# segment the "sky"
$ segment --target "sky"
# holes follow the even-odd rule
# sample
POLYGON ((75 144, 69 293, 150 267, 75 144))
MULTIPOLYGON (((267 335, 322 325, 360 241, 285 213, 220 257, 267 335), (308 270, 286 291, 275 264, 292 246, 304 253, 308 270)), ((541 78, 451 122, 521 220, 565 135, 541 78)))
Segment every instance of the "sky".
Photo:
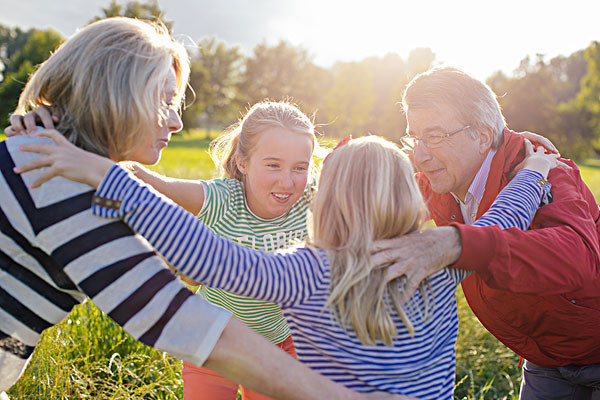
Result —
MULTIPOLYGON (((316 64, 328 68, 338 61, 358 61, 368 57, 396 53, 406 59, 411 50, 420 47, 428 47, 436 54, 436 61, 459 67, 483 80, 499 69, 510 75, 525 56, 540 53, 549 58, 559 55, 568 55, 589 45, 592 40, 600 40, 600 0, 545 1, 529 0, 505 0, 501 1, 475 0, 277 0, 159 0, 159 5, 165 13, 165 19, 174 21, 173 35, 190 44, 206 36, 215 36, 231 45, 239 46, 244 54, 251 54, 253 47, 264 41, 273 45, 282 39, 307 50, 316 64)), ((0 0, 0 24, 24 28, 54 28, 67 38, 109 4, 111 0, 0 0)), ((125 4, 127 0, 118 0, 118 4, 125 4)))

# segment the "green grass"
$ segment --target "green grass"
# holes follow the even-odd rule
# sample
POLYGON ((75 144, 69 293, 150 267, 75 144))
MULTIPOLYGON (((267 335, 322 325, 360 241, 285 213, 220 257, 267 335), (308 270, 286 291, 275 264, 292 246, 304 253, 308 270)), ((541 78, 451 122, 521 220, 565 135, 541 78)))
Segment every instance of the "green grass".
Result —
POLYGON ((180 372, 181 362, 163 353, 142 344, 126 333, 105 314, 100 311, 89 301, 81 305, 78 305, 63 322, 45 331, 24 376, 7 392, 12 399, 175 399, 181 399, 183 395, 180 372))
POLYGON ((195 179, 209 179, 217 175, 217 171, 213 162, 208 154, 207 149, 210 142, 214 137, 207 138, 205 132, 197 130, 190 133, 174 135, 167 149, 163 153, 161 160, 156 166, 151 167, 151 169, 164 175, 180 178, 195 179))
POLYGON ((587 162, 577 163, 580 169, 581 175, 583 179, 592 192, 597 201, 600 201, 600 159, 589 159, 585 161, 587 162))
MULTIPOLYGON (((8 393, 14 399, 182 399, 181 363, 170 356, 141 344, 132 338, 89 301, 83 305, 75 307, 65 321, 45 331, 25 374, 8 393)), ((457 348, 456 399, 517 399, 520 381, 519 357, 500 343, 481 326, 466 304, 462 292, 459 288, 457 292, 460 324, 457 348)), ((162 161, 152 169, 164 174, 185 178, 209 178, 215 175, 213 164, 205 150, 209 141, 202 132, 194 132, 188 135, 175 137, 169 147, 164 153, 162 161)), ((582 176, 598 199, 600 195, 600 160, 590 160, 581 164, 582 176)))

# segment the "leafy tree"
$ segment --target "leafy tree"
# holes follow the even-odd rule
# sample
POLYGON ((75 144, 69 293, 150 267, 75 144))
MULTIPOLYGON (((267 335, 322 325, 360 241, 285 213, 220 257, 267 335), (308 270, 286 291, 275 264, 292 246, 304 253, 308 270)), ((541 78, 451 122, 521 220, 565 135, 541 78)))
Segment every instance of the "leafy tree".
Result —
POLYGON ((240 107, 238 86, 242 79, 244 59, 240 52, 238 47, 229 47, 223 42, 213 37, 202 39, 199 44, 199 50, 192 58, 192 62, 190 82, 195 92, 195 102, 185 110, 184 119, 186 126, 196 126, 202 120, 209 136, 212 127, 217 123, 222 125, 230 123, 235 119, 240 107))
POLYGON ((111 0, 108 6, 102 9, 101 15, 97 16, 92 19, 92 22, 105 18, 120 16, 142 19, 152 21, 161 21, 169 30, 171 33, 174 22, 165 20, 163 19, 164 13, 161 9, 158 3, 158 0, 149 0, 145 2, 136 1, 128 1, 125 6, 118 4, 116 0, 111 0))
POLYGON ((385 136, 392 140, 398 140, 404 134, 406 127, 405 117, 402 115, 400 102, 404 88, 413 76, 430 68, 435 60, 435 55, 427 48, 413 50, 406 61, 396 54, 390 53, 383 57, 372 57, 357 63, 339 63, 333 68, 334 84, 328 92, 323 107, 323 112, 329 121, 333 121, 327 128, 327 133, 336 136, 340 136, 350 133, 354 135, 363 135, 369 133, 385 136))
POLYGON ((57 46, 61 43, 63 39, 56 31, 50 29, 45 31, 33 30, 29 33, 27 41, 22 48, 14 52, 7 63, 5 73, 5 78, 0 85, 0 120, 4 124, 7 120, 7 115, 15 109, 21 92, 31 73, 35 70, 36 66, 44 61, 57 46))
POLYGON ((416 75, 429 69, 434 65, 435 59, 435 54, 428 48, 418 48, 410 52, 406 61, 396 54, 389 54, 382 58, 374 68, 375 88, 378 99, 374 118, 377 122, 377 127, 376 131, 392 140, 397 140, 406 133, 406 121, 402 112, 401 101, 404 90, 409 81, 416 75))
POLYGON ((585 51, 585 57, 587 61, 587 70, 586 74, 581 81, 581 89, 573 103, 572 107, 580 112, 581 117, 588 122, 586 126, 589 130, 590 135, 594 137, 596 142, 600 141, 600 42, 594 40, 585 51))
POLYGON ((14 53, 23 47, 34 30, 24 31, 17 27, 15 28, 11 28, 0 24, 0 83, 3 79, 3 74, 7 72, 6 69, 10 67, 10 63, 9 62, 14 53))
POLYGON ((429 69, 434 65, 435 58, 435 54, 428 48, 416 48, 410 52, 407 62, 409 70, 410 78, 411 79, 416 75, 429 69))
POLYGON ((398 140, 405 130, 405 119, 401 112, 400 102, 403 90, 409 78, 408 66, 405 60, 395 53, 390 53, 381 58, 377 57, 370 58, 365 61, 367 68, 371 71, 373 92, 375 101, 370 114, 370 121, 367 128, 368 132, 388 137, 390 139, 394 139, 398 140))
POLYGON ((586 82, 590 83, 590 88, 594 86, 592 82, 595 68, 590 61, 592 51, 591 46, 585 51, 578 51, 567 57, 560 56, 546 62, 542 54, 538 54, 533 58, 525 56, 511 78, 499 72, 488 79, 488 83, 498 95, 505 116, 510 127, 516 130, 528 130, 540 133, 550 138, 560 149, 562 154, 571 158, 582 158, 590 155, 594 136, 593 129, 589 126, 595 112, 593 108, 600 100, 594 101, 593 89, 586 97, 586 82), (590 80, 582 79, 585 75, 590 80))
POLYGON ((585 50, 579 50, 568 56, 559 56, 554 58, 545 66, 553 78, 554 83, 553 88, 553 97, 560 103, 566 102, 576 97, 581 88, 581 80, 586 75, 587 69, 587 62, 585 54, 585 50))
POLYGON ((337 136, 342 136, 350 134, 354 136, 361 136, 370 133, 369 127, 373 125, 372 116, 373 110, 376 103, 376 97, 374 87, 373 71, 369 66, 367 61, 339 64, 336 68, 333 85, 326 95, 323 111, 328 121, 332 122, 326 127, 327 133, 337 136))
POLYGON ((250 103, 254 103, 268 98, 276 100, 291 98, 300 105, 304 111, 311 111, 316 109, 317 105, 321 104, 325 92, 331 84, 331 79, 328 71, 313 64, 312 60, 307 51, 299 47, 295 47, 284 41, 280 41, 276 46, 270 46, 264 43, 258 45, 254 48, 253 55, 247 59, 243 79, 240 88, 241 93, 245 96, 244 100, 250 103))
POLYGON ((503 112, 510 127, 519 130, 526 130, 537 131, 543 134, 548 135, 552 132, 555 125, 554 121, 556 109, 558 103, 553 96, 552 89, 553 81, 551 76, 545 69, 541 68, 523 74, 521 78, 512 80, 506 87, 506 95, 500 99, 503 108, 503 112))

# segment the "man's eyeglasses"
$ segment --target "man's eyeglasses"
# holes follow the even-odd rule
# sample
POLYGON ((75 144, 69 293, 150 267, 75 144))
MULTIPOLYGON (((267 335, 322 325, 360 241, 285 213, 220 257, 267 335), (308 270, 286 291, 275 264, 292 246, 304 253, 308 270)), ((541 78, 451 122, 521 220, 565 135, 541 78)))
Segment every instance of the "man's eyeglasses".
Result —
POLYGON ((414 150, 418 142, 422 142, 427 148, 436 148, 441 147, 444 139, 454 135, 466 129, 470 128, 470 124, 463 127, 445 134, 435 134, 427 135, 423 137, 419 137, 408 135, 403 136, 401 139, 404 145, 410 149, 414 150))

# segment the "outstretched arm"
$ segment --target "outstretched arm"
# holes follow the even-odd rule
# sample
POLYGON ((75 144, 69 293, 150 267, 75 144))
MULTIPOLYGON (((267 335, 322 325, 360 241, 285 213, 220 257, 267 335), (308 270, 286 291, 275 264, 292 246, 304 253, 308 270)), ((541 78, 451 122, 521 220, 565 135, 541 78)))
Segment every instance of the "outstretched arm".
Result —
POLYGON ((44 131, 39 135, 49 137, 58 145, 40 144, 23 146, 19 149, 47 154, 21 167, 20 172, 44 166, 50 166, 33 184, 38 186, 45 181, 57 175, 98 187, 98 191, 92 209, 96 215, 111 218, 120 218, 148 240, 157 251, 172 265, 192 280, 242 295, 286 305, 305 299, 319 287, 327 284, 324 271, 316 253, 308 250, 299 251, 295 254, 275 255, 244 248, 216 235, 196 218, 140 182, 111 160, 86 152, 70 144, 57 131, 44 131), (108 201, 99 201, 104 197, 108 201), (80 158, 85 157, 85 164, 80 158))
MULTIPOLYGON (((462 239, 457 227, 451 226, 430 229, 401 237, 377 242, 375 246, 374 262, 378 264, 394 263, 389 267, 388 277, 392 279, 403 275, 407 276, 406 293, 412 294, 422 279, 457 261, 461 255, 462 247, 462 239)), ((523 230, 528 228, 538 208, 541 199, 549 190, 549 186, 542 188, 538 185, 539 180, 546 175, 550 169, 560 165, 556 155, 545 154, 541 148, 534 152, 531 143, 526 143, 526 149, 528 156, 528 163, 523 165, 528 170, 520 171, 515 179, 509 183, 499 195, 489 211, 474 224, 480 226, 494 225, 504 229, 514 227, 523 230)), ((459 271, 458 279, 464 278, 467 273, 463 271, 459 271)))
POLYGON ((150 185, 159 192, 172 200, 187 211, 196 216, 202 209, 205 197, 204 184, 202 180, 179 179, 167 177, 152 171, 135 162, 125 163, 124 167, 133 173, 139 179, 150 185))
POLYGON ((196 218, 137 180, 116 164, 111 168, 97 190, 92 209, 95 215, 106 218, 120 218, 148 241, 167 261, 193 280, 248 297, 270 301, 286 306, 305 300, 313 293, 328 286, 328 272, 324 255, 319 252, 304 248, 282 253, 269 253, 243 247, 217 235, 196 218))
POLYGON ((518 293, 525 293, 553 295, 574 292, 584 287, 597 291, 600 274, 600 253, 597 221, 600 216, 598 207, 593 196, 581 179, 574 163, 570 170, 560 168, 550 174, 549 179, 552 184, 553 201, 541 208, 533 222, 533 229, 524 232, 512 231, 502 231, 489 227, 477 230, 473 227, 462 225, 458 226, 464 246, 456 266, 468 266, 477 272, 487 285, 493 288, 508 290, 518 293))
MULTIPOLYGON (((147 344, 168 352, 178 358, 209 367, 233 380, 271 397, 285 399, 402 399, 402 397, 385 394, 360 395, 326 379, 283 352, 230 316, 229 312, 208 303, 198 296, 192 295, 165 267, 149 246, 121 222, 104 220, 92 216, 88 205, 93 193, 87 192, 87 201, 79 201, 82 195, 77 195, 68 207, 62 206, 60 214, 47 207, 38 210, 29 208, 23 209, 36 225, 59 217, 72 220, 67 230, 65 224, 38 227, 35 246, 31 250, 49 269, 64 288, 81 299, 84 292, 104 311, 137 339, 147 344), (52 256, 52 262, 35 249, 40 249, 52 256)), ((71 301, 61 315, 53 311, 50 325, 61 320, 72 305, 71 301)), ((8 201, 14 210, 20 210, 23 205, 10 196, 2 202, 8 201)), ((51 299, 62 305, 67 297, 62 291, 51 299)), ((54 192, 59 189, 52 182, 38 190, 54 192)), ((64 182, 57 181, 62 194, 66 196, 64 182)), ((75 187, 72 193, 80 193, 82 188, 75 187)), ((21 183, 23 193, 27 192, 25 185, 21 183)), ((2 172, 9 173, 10 167, 2 172)))
POLYGON ((315 399, 386 400, 409 400, 413 398, 385 393, 359 394, 332 382, 291 357, 236 319, 232 318, 205 364, 205 366, 226 376, 233 381, 242 383, 246 387, 274 398, 296 400, 315 399))
MULTIPOLYGON (((45 182, 55 176, 62 176, 72 180, 92 186, 97 188, 101 180, 111 166, 114 165, 114 161, 80 149, 69 142, 57 131, 51 129, 33 133, 31 135, 50 138, 54 145, 40 143, 22 146, 21 150, 39 153, 46 155, 22 167, 18 172, 23 172, 42 167, 51 167, 33 183, 32 188, 38 187, 45 182)), ((171 178, 159 174, 149 170, 135 162, 122 162, 123 167, 131 172, 139 179, 151 185, 158 191, 171 199, 192 214, 197 215, 203 207, 205 194, 203 181, 171 178)))

